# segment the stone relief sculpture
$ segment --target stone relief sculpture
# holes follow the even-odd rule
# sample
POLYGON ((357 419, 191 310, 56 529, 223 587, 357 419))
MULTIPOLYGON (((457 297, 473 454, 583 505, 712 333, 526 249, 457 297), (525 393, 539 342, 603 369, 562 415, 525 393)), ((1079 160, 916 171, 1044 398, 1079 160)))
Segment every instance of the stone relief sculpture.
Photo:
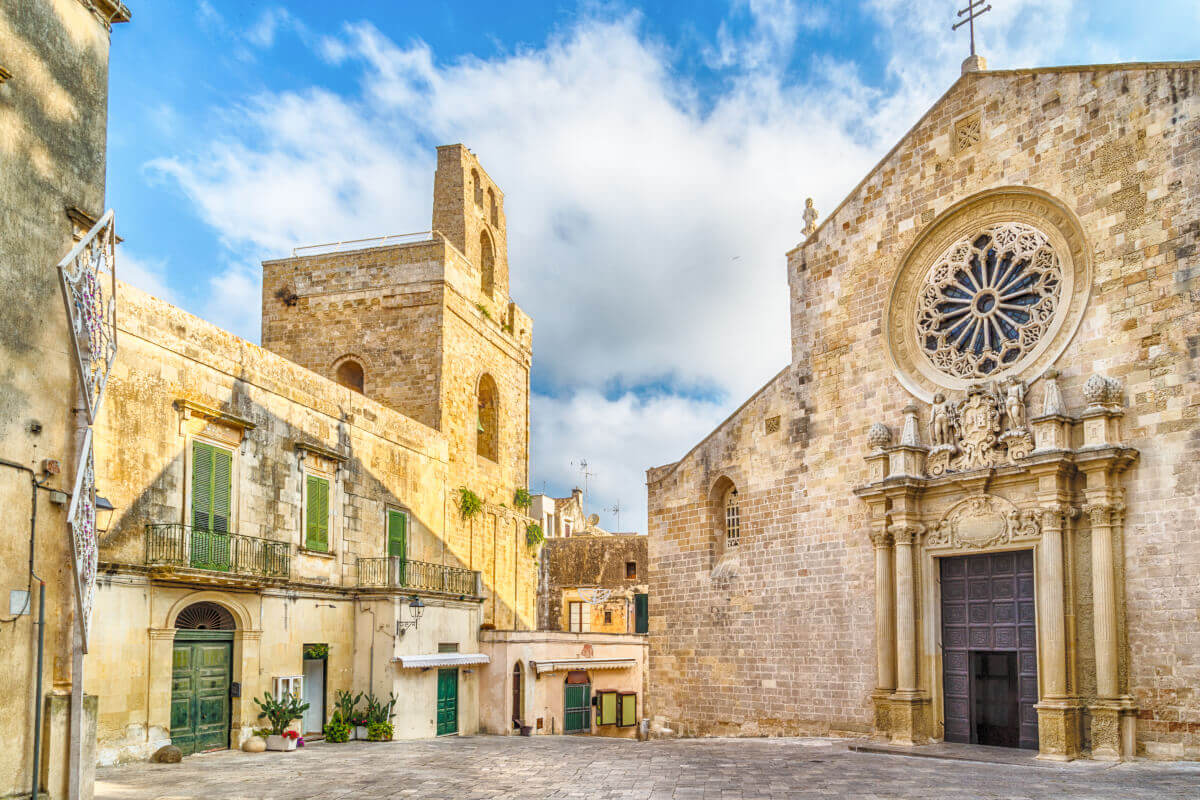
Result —
POLYGON ((1020 509, 1011 502, 997 495, 980 494, 968 497, 953 506, 931 529, 924 542, 927 547, 948 547, 960 549, 977 549, 1006 544, 1015 541, 1037 538, 1041 532, 1038 516, 1039 509, 1020 509))

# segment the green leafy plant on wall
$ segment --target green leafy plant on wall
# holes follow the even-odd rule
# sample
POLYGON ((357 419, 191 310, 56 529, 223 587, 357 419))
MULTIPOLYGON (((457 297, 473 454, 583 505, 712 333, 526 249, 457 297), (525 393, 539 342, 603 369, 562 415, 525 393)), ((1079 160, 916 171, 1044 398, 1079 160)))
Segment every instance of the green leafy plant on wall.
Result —
POLYGON ((514 494, 513 503, 515 507, 524 511, 529 509, 532 504, 532 499, 530 493, 524 488, 517 488, 514 494))
POLYGON ((545 542, 545 536, 543 530, 538 523, 529 523, 526 527, 526 541, 528 546, 532 547, 536 547, 545 542))
POLYGON ((327 643, 319 643, 317 644, 307 644, 304 646, 303 655, 305 659, 322 659, 328 657, 329 647, 327 643))
POLYGON ((459 497, 458 502, 460 513, 463 520, 469 520, 480 515, 483 509, 483 502, 481 498, 465 486, 461 486, 458 490, 459 497))
POLYGON ((492 318, 490 312, 486 306, 481 303, 476 304, 476 306, 479 311, 484 318, 491 320, 492 318))

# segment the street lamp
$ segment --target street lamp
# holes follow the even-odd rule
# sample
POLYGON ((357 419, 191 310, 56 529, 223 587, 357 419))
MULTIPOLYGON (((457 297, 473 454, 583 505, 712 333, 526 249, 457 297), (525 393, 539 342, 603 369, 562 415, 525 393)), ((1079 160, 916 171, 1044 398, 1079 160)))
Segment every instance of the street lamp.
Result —
POLYGON ((115 508, 113 504, 106 498, 97 494, 95 497, 96 521, 96 529, 98 534, 102 534, 108 531, 110 526, 115 508))
POLYGON ((415 630, 423 613, 425 606, 418 596, 414 596, 408 606, 412 621, 407 621, 397 620, 396 624, 397 636, 403 636, 406 629, 411 627, 415 630))

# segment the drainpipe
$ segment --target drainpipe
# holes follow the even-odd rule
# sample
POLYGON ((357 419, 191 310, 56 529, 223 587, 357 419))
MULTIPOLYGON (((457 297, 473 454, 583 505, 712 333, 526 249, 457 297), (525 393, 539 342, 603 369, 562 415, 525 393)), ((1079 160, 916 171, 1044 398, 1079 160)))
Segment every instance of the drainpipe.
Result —
POLYGON ((35 572, 37 501, 37 489, 50 489, 39 483, 34 470, 22 464, 0 459, 0 465, 26 472, 30 475, 31 491, 30 541, 27 592, 31 593, 33 580, 39 583, 38 618, 37 666, 33 698, 35 710, 35 717, 33 729, 33 750, 31 766, 31 798, 37 798, 39 792, 42 721, 42 702, 44 643, 44 624, 45 582, 35 572))

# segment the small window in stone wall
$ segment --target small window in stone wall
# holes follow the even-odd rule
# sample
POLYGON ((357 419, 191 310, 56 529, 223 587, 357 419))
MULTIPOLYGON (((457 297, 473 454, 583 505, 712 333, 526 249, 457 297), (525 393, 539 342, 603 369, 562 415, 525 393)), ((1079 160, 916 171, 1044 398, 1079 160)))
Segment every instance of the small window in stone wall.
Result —
POLYGON ((731 487, 726 495, 724 504, 725 518, 725 542, 727 548, 737 548, 740 544, 740 509, 738 499, 738 493, 736 487, 731 487))
POLYGON ((365 376, 363 368, 360 364, 352 359, 347 359, 338 366, 336 372, 336 379, 338 383, 344 386, 360 393, 364 393, 365 383, 365 376))
POLYGON ((765 424, 765 434, 772 434, 778 432, 781 426, 781 417, 777 415, 766 419, 765 424))
POLYGON ((981 114, 977 112, 955 122, 953 138, 954 153, 959 153, 981 142, 981 114))
POLYGON ((627 580, 631 580, 636 579, 637 576, 636 561, 627 561, 625 567, 625 576, 627 580))

